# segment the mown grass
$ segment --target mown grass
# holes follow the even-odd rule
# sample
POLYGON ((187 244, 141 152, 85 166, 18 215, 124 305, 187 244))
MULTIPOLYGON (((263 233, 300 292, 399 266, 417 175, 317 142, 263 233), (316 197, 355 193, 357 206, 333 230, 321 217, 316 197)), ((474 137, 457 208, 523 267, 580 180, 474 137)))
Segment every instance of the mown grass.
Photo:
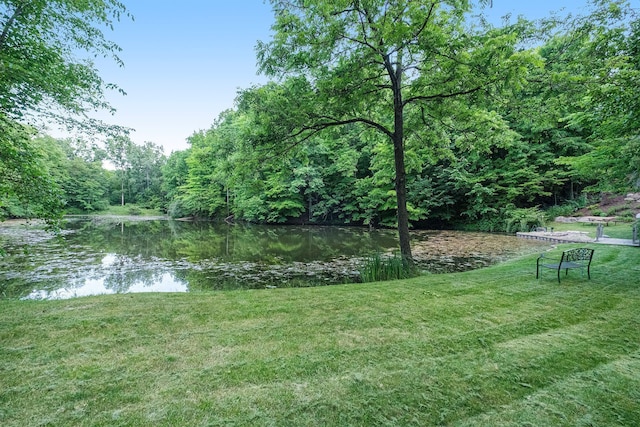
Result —
MULTIPOLYGON (((547 227, 553 227, 555 231, 578 231, 587 232, 588 236, 595 239, 597 230, 597 223, 564 223, 552 222, 547 224, 547 227)), ((628 239, 632 239, 633 231, 632 233, 633 226, 633 222, 616 222, 615 224, 611 223, 603 227, 603 231, 606 236, 613 238, 628 239)))
MULTIPOLYGON (((79 426, 271 425, 276 426, 378 425, 533 426, 561 425, 634 426, 640 419, 640 250, 634 247, 596 246, 591 281, 572 271, 559 286, 553 274, 535 280, 535 255, 481 270, 380 283, 309 288, 179 294, 136 294, 90 297, 61 301, 0 301, 0 426, 74 425, 79 426)), ((576 245, 562 245, 557 252, 576 245)))

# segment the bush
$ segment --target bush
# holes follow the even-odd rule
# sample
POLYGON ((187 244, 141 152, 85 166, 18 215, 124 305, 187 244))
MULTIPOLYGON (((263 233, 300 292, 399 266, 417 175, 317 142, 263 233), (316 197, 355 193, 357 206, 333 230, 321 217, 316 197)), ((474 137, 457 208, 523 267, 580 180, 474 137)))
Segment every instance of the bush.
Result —
POLYGON ((456 228, 466 231, 489 232, 487 233, 498 232, 503 232, 505 228, 504 221, 500 216, 489 216, 480 218, 472 222, 463 224, 456 228))
POLYGON ((575 199, 565 201, 564 204, 551 206, 544 211, 546 220, 549 221, 553 221, 556 217, 561 216, 570 216, 574 213, 580 209, 584 208, 587 204, 587 198, 583 195, 575 199))
POLYGON ((506 233, 524 232, 528 231, 536 227, 543 227, 545 223, 545 214, 537 206, 532 208, 512 208, 505 211, 505 229, 506 233))
POLYGON ((574 205, 570 204, 566 204, 562 205, 555 205, 548 208, 544 210, 545 218, 548 221, 552 221, 556 218, 560 216, 566 217, 572 215, 577 210, 574 205))
POLYGON ((133 216, 137 216, 142 214, 142 210, 140 207, 133 205, 135 206, 130 206, 128 209, 128 214, 133 216))

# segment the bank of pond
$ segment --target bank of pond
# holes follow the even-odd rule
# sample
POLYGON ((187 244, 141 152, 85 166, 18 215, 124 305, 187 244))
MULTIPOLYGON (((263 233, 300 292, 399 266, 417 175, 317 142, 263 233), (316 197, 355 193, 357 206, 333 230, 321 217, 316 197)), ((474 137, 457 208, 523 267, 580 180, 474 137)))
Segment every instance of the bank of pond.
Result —
MULTIPOLYGON (((391 254, 398 248, 396 231, 385 229, 371 230, 359 227, 235 225, 206 222, 176 221, 158 218, 134 218, 111 216, 68 217, 58 234, 49 233, 41 225, 11 222, 0 223, 0 246, 5 254, 0 258, 0 298, 59 299, 101 294, 137 292, 175 292, 315 286, 359 282, 361 268, 368 258, 377 254, 391 254)), ((509 235, 454 231, 414 230, 412 234, 413 253, 418 267, 426 274, 462 271, 483 267, 518 255, 545 250, 550 243, 523 240, 509 235)))

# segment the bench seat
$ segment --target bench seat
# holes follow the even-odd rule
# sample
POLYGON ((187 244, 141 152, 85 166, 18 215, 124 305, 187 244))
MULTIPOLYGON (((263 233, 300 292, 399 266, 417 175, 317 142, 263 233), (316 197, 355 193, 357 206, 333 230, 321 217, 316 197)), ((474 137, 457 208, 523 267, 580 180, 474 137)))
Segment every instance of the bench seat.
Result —
POLYGON ((536 264, 536 279, 541 278, 541 268, 557 270, 557 275, 558 281, 560 284, 560 272, 565 269, 565 275, 568 274, 569 269, 581 269, 582 274, 586 268, 588 279, 590 279, 590 266, 593 256, 594 250, 589 248, 578 248, 565 251, 563 252, 561 257, 559 260, 547 257, 543 253, 538 258, 536 264))

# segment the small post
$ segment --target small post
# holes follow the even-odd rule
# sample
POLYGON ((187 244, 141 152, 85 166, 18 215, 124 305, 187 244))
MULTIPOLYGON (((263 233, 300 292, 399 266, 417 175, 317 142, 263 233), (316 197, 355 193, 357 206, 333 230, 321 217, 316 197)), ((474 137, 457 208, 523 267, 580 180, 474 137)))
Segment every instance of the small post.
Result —
POLYGON ((596 237, 595 241, 598 242, 601 237, 602 239, 604 232, 604 227, 602 223, 599 223, 597 226, 596 237))

